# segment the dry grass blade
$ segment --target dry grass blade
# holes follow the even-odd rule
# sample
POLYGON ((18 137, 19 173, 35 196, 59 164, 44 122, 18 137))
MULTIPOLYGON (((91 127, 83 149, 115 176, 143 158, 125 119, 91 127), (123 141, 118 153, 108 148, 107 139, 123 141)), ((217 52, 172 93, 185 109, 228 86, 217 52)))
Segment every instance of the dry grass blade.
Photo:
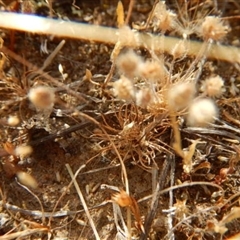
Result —
MULTIPOLYGON (((73 215, 75 215, 79 213, 83 213, 84 211, 84 209, 79 210, 75 211, 71 211, 63 210, 52 212, 44 212, 44 213, 38 210, 30 210, 17 207, 19 206, 12 205, 8 203, 2 203, 2 201, 0 201, 0 206, 10 211, 23 213, 25 215, 33 216, 34 218, 34 219, 49 218, 58 218, 73 215)), ((109 202, 110 201, 106 201, 98 205, 94 206, 88 209, 94 209, 99 208, 108 204, 109 202)))
POLYGON ((29 229, 25 230, 16 232, 17 233, 12 233, 4 235, 5 236, 0 236, 0 240, 5 240, 18 239, 26 237, 35 233, 48 232, 49 230, 49 229, 45 227, 41 227, 43 228, 29 229))
MULTIPOLYGON (((62 40, 59 44, 54 50, 48 57, 44 62, 43 66, 41 66, 43 67, 39 69, 42 71, 44 71, 46 67, 47 68, 50 65, 53 60, 62 48, 64 46, 65 42, 65 40, 62 40)), ((32 76, 31 76, 32 78, 34 77, 32 76)))
POLYGON ((126 26, 129 22, 132 12, 134 6, 135 0, 130 0, 129 3, 127 14, 125 21, 126 26))
POLYGON ((115 224, 117 231, 117 235, 122 235, 125 240, 129 234, 128 233, 128 227, 126 225, 121 212, 119 205, 113 202, 112 205, 113 203, 113 212, 115 224), (119 220, 118 220, 120 217, 121 224, 123 228, 123 230, 119 225, 119 220))
POLYGON ((73 182, 78 194, 84 209, 90 224, 94 233, 96 239, 99 240, 100 240, 100 238, 95 225, 91 216, 89 210, 87 206, 84 198, 81 191, 79 186, 73 173, 70 166, 68 165, 70 164, 66 164, 66 167, 68 171, 70 176, 71 176, 73 182))

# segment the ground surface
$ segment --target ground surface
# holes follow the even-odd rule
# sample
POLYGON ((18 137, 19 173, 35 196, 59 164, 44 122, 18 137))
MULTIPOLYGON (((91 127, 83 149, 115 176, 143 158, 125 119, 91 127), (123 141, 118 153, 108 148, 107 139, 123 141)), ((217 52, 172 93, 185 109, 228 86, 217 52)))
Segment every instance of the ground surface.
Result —
MULTIPOLYGON (((201 73, 196 84, 197 96, 202 96, 200 89, 204 80, 210 76, 220 75, 225 81, 223 94, 213 100, 218 108, 219 114, 214 126, 195 129, 188 127, 185 122, 185 113, 178 113, 182 147, 188 152, 193 140, 200 139, 191 159, 193 166, 189 173, 183 170, 183 160, 172 147, 174 139, 169 112, 165 104, 153 103, 147 110, 130 101, 124 102, 114 97, 111 84, 103 85, 112 66, 111 57, 114 46, 105 44, 69 39, 65 39, 66 43, 44 71, 80 96, 78 97, 48 81, 43 74, 36 74, 12 56, 5 54, 8 59, 1 61, 0 90, 1 111, 0 134, 2 147, 1 151, 0 218, 0 239, 96 239, 74 185, 68 186, 71 182, 71 177, 66 167, 68 163, 74 173, 83 166, 76 179, 88 207, 100 239, 127 239, 125 222, 131 221, 133 239, 225 239, 240 232, 239 216, 239 147, 240 133, 238 85, 239 81, 239 64, 215 59, 207 59, 201 66, 201 61, 196 62, 193 72, 201 73), (37 112, 27 98, 27 92, 35 85, 51 85, 55 90, 56 99, 52 113, 37 112), (110 201, 113 195, 126 187, 119 155, 123 160, 126 168, 131 198, 137 200, 141 219, 136 223, 136 216, 132 215, 131 220, 127 220, 127 207, 120 208, 117 204, 110 201), (32 146, 33 150, 31 155, 22 159, 15 157, 12 167, 6 166, 11 163, 14 154, 6 150, 6 141, 16 146, 24 144, 32 146), (31 174, 36 180, 39 187, 30 191, 18 183, 15 172, 20 170, 31 174), (199 182, 203 184, 183 187, 154 197, 152 193, 175 185, 199 182), (11 126, 7 121, 9 116, 17 116, 20 122, 17 126, 11 126), (79 113, 79 111, 97 120, 100 126, 79 113), (23 237, 19 235, 31 230, 37 231, 23 237), (142 223, 145 233, 136 227, 142 223), (213 184, 207 187, 203 182, 213 184), (89 80, 89 70, 92 75, 89 80), (64 80, 62 74, 67 74, 64 80), (224 216, 230 218, 224 221, 224 216), (59 69, 60 64, 64 70, 59 69)), ((75 6, 69 1, 57 1, 53 2, 53 16, 66 19, 112 27, 117 27, 116 7, 118 1, 76 1, 75 6)), ((0 33, 6 47, 40 69, 51 52, 55 49, 62 39, 51 36, 41 36, 36 34, 15 32, 3 28, 0 33)), ((240 15, 240 6, 238 1, 194 1, 188 5, 183 1, 166 1, 166 5, 187 25, 212 14, 221 15, 222 19, 240 15)), ((168 54, 153 53, 150 49, 137 49, 137 53, 145 59, 156 57, 164 61, 164 65, 171 76, 178 74, 182 77, 197 56, 187 56, 173 64, 173 57, 168 54)), ((135 3, 129 24, 144 25, 155 2, 142 0, 135 3)), ((227 20, 230 31, 222 41, 223 44, 239 47, 240 20, 236 17, 227 20)), ((44 3, 37 7, 33 1, 31 10, 42 16, 50 16, 49 4, 44 3)), ((152 22, 147 28, 139 31, 160 34, 152 22)), ((3 2, 2 8, 11 11, 15 2, 3 2)), ((116 67, 109 82, 117 81, 120 75, 116 67)), ((166 35, 181 37, 179 31, 166 31, 166 35)), ((194 40, 203 41, 194 31, 188 37, 194 40)), ((139 79, 135 84, 140 89, 145 80, 139 79)), ((127 14, 129 1, 123 2, 127 14)), ((16 6, 16 10, 21 11, 22 6, 16 6)), ((157 87, 155 91, 161 93, 161 88, 157 87)))

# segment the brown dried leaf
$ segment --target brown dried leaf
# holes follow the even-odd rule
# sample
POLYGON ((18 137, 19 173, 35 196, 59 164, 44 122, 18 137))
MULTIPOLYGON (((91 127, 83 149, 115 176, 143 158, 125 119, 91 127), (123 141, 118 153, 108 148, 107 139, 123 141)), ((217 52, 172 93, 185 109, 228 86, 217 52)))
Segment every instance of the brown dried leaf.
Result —
POLYGON ((7 142, 3 144, 3 146, 6 152, 10 154, 11 155, 15 156, 15 148, 13 144, 9 142, 7 142))
POLYGON ((132 197, 131 196, 132 202, 132 206, 131 204, 130 208, 136 220, 138 229, 142 231, 143 232, 145 232, 144 227, 142 223, 141 217, 138 205, 136 200, 132 197))
POLYGON ((192 170, 194 171, 192 172, 195 172, 201 169, 206 169, 204 168, 209 169, 211 168, 211 164, 208 162, 206 161, 200 164, 192 170))

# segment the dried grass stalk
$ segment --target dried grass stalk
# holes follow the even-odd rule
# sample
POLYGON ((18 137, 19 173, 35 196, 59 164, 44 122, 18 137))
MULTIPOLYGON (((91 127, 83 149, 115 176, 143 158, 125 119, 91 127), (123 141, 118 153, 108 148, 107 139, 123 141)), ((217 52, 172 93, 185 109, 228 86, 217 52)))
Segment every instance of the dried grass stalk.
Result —
POLYGON ((84 209, 86 213, 88 219, 94 233, 96 239, 99 240, 100 240, 99 234, 98 233, 96 229, 96 227, 91 216, 88 208, 85 201, 79 186, 75 178, 74 179, 74 175, 71 168, 69 164, 66 164, 66 167, 71 177, 78 194, 81 201, 84 209))

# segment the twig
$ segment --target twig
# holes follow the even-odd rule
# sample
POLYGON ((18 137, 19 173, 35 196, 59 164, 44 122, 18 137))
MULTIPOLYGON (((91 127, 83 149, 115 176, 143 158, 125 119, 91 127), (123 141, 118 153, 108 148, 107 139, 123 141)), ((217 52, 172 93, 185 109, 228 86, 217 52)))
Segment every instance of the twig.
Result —
POLYGON ((43 71, 44 71, 44 69, 50 65, 52 61, 56 56, 60 50, 61 50, 65 43, 65 40, 62 40, 54 50, 47 58, 44 62, 43 66, 39 69, 43 71))
MULTIPOLYGON (((42 34, 49 34, 57 36, 90 41, 93 41, 111 44, 116 44, 119 39, 120 29, 117 29, 99 26, 67 21, 52 19, 30 15, 6 12, 0 12, 0 28, 12 29, 16 30, 42 34)), ((151 34, 137 33, 133 33, 137 41, 130 41, 122 39, 122 43, 123 45, 136 48, 141 47, 147 48, 156 51, 171 53, 175 45, 178 44, 181 39, 173 37, 162 36, 158 36, 151 34), (164 42, 164 45, 159 44, 159 42, 164 42)), ((240 63, 240 49, 236 47, 219 45, 217 44, 213 44, 206 55, 207 57, 226 61, 240 63)), ((204 43, 190 40, 187 43, 187 54, 191 56, 197 56, 204 43)))
POLYGON ((40 228, 32 229, 28 229, 26 230, 15 232, 17 233, 13 233, 2 236, 0 236, 0 240, 8 240, 21 238, 22 239, 27 236, 35 233, 44 232, 48 231, 48 228, 44 227, 40 228))
POLYGON ((130 0, 128 8, 127 15, 125 20, 125 24, 128 25, 129 23, 130 18, 133 10, 133 5, 134 7, 135 0, 130 0))
POLYGON ((158 167, 156 163, 154 162, 153 161, 152 172, 151 170, 152 176, 152 193, 154 194, 156 190, 157 185, 158 171, 158 167))
POLYGON ((65 165, 71 177, 78 194, 81 201, 86 214, 93 231, 96 239, 99 240, 100 240, 100 238, 96 229, 95 225, 91 216, 89 210, 87 206, 84 198, 81 191, 79 186, 75 178, 76 178, 73 173, 71 168, 69 164, 67 164, 65 165))
MULTIPOLYGON (((1 200, 0 202, 0 206, 11 211, 15 212, 19 212, 26 215, 32 216, 36 219, 45 218, 55 218, 67 216, 74 215, 84 212, 84 209, 79 210, 75 211, 63 211, 63 210, 51 212, 44 212, 37 210, 32 210, 24 209, 14 205, 7 203, 3 203, 1 200)), ((94 209, 99 208, 106 205, 107 204, 109 204, 109 201, 105 201, 95 206, 89 208, 90 210, 94 209)))

